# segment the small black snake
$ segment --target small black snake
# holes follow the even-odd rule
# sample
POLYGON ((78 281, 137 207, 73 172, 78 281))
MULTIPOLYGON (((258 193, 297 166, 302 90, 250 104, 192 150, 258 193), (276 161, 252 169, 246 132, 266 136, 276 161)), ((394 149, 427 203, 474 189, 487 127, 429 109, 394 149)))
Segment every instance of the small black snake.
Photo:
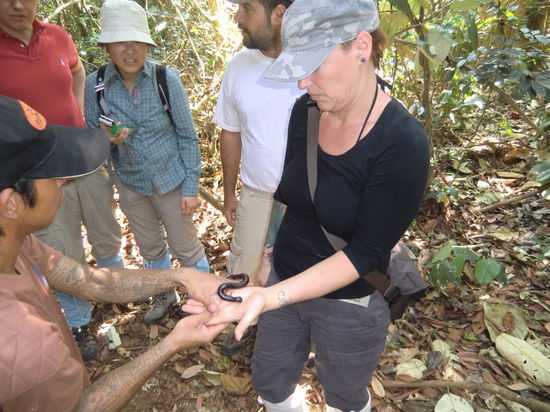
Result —
POLYGON ((226 290, 231 288, 232 289, 237 289, 245 287, 249 282, 249 275, 242 273, 227 276, 228 279, 236 279, 234 280, 241 279, 238 281, 223 282, 218 288, 217 293, 220 298, 226 301, 233 302, 238 302, 238 303, 242 302, 242 297, 238 296, 233 296, 226 294, 226 290))

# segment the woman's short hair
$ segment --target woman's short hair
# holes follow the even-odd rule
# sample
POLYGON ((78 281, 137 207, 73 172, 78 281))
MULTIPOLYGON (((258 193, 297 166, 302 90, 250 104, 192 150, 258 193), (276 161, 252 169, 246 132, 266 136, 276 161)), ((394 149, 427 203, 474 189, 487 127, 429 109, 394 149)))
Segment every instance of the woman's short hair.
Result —
MULTIPOLYGON (((372 32, 370 34, 372 38, 372 50, 371 57, 374 67, 378 69, 380 67, 380 63, 382 59, 384 50, 387 43, 387 37, 381 28, 377 28, 372 32)), ((341 44, 344 50, 348 50, 355 39, 341 44)))

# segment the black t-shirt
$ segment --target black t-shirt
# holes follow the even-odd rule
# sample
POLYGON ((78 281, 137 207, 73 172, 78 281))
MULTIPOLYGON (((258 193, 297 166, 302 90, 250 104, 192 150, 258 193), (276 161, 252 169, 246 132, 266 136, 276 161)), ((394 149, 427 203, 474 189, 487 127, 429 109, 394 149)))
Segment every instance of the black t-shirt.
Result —
MULTIPOLYGON (((328 154, 318 147, 318 180, 315 196, 315 209, 312 203, 308 185, 306 156, 307 136, 307 102, 310 97, 306 94, 297 101, 293 109, 290 121, 284 171, 275 198, 288 206, 287 210, 277 236, 274 249, 274 267, 279 279, 286 279, 305 270, 335 253, 333 248, 325 236, 319 223, 328 231, 344 239, 348 244, 343 250, 362 277, 374 269, 386 272, 391 250, 406 230, 417 212, 427 182, 429 159, 429 146, 423 126, 395 100, 390 101, 374 126, 365 137, 345 153, 337 156, 328 154)), ((361 297, 371 294, 375 289, 361 278, 351 284, 325 296, 336 299, 361 297)))

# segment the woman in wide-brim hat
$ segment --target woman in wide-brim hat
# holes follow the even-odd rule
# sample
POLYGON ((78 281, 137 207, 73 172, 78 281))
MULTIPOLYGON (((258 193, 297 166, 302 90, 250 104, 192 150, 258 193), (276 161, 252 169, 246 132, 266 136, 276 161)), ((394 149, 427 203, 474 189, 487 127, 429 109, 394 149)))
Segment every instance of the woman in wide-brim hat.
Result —
POLYGON ((295 392, 311 347, 315 353, 316 374, 321 383, 328 410, 370 411, 370 397, 367 388, 384 346, 390 318, 388 303, 363 277, 373 270, 386 271, 392 249, 402 236, 417 212, 428 179, 429 147, 423 127, 401 104, 386 94, 377 83, 376 69, 381 56, 385 38, 379 27, 378 13, 372 0, 295 0, 285 14, 282 27, 283 50, 265 77, 286 81, 298 81, 298 86, 307 92, 294 106, 290 122, 284 171, 275 198, 288 206, 274 244, 272 271, 264 289, 250 288, 234 293, 245 297, 242 305, 225 303, 216 320, 242 318, 236 336, 260 313, 252 367, 252 380, 268 411, 302 411, 303 407, 295 392), (308 102, 311 98, 321 111, 317 151, 317 184, 313 201, 309 190, 307 156, 308 102), (323 230, 342 238, 347 245, 336 252, 323 230))
MULTIPOLYGON (((100 115, 106 116, 122 127, 118 130, 102 125, 110 134, 112 146, 111 156, 114 167, 114 181, 118 191, 120 206, 128 220, 143 259, 143 267, 151 269, 167 269, 171 267, 170 254, 179 260, 182 266, 209 272, 209 266, 191 216, 200 204, 198 197, 198 182, 201 173, 199 143, 193 123, 188 101, 177 72, 167 67, 165 72, 169 111, 164 108, 159 96, 157 63, 147 58, 149 47, 156 46, 150 35, 145 10, 134 1, 124 0, 106 0, 101 9, 101 30, 98 43, 104 46, 111 60, 107 66, 89 75, 86 82, 85 106, 87 127, 100 127, 100 115)), ((148 323, 158 322, 164 315, 168 306, 180 299, 174 290, 154 297, 154 305, 145 315, 144 320, 148 323)))

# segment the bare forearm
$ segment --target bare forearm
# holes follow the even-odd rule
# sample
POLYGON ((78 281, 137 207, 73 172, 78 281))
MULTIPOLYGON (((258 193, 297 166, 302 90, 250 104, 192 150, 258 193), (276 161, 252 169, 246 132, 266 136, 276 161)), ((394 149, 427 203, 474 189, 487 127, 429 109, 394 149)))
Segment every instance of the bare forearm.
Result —
POLYGON ((114 370, 103 377, 89 387, 83 392, 78 409, 78 411, 100 412, 105 411, 118 411, 127 404, 150 376, 174 355, 177 351, 176 345, 171 344, 170 335, 148 351, 136 359, 114 370))
POLYGON ((172 270, 146 270, 124 269, 94 268, 80 264, 64 256, 56 267, 46 275, 49 285, 54 289, 85 300, 100 302, 125 303, 147 298, 181 285, 186 277, 186 269, 172 270))
POLYGON ((80 59, 78 63, 71 71, 73 76, 73 83, 72 90, 77 102, 81 109, 82 113, 84 113, 84 96, 86 75, 84 67, 80 59))
POLYGON ((320 297, 351 283, 359 278, 358 272, 343 252, 339 251, 330 257, 302 272, 277 284, 264 288, 244 288, 237 293, 243 295, 244 300, 242 304, 233 304, 223 303, 217 315, 210 320, 210 324, 214 325, 221 322, 240 321, 235 330, 235 336, 240 339, 244 332, 261 313, 277 309, 287 305, 320 297))
POLYGON ((225 196, 231 195, 235 195, 235 192, 240 165, 241 149, 241 137, 239 132, 230 132, 223 129, 221 136, 221 157, 223 173, 223 182, 225 196))
POLYGON ((299 274, 269 287, 265 289, 266 293, 267 303, 265 311, 273 310, 286 305, 303 301, 319 297, 348 285, 358 279, 359 275, 354 266, 343 252, 339 251, 330 257, 299 274))

